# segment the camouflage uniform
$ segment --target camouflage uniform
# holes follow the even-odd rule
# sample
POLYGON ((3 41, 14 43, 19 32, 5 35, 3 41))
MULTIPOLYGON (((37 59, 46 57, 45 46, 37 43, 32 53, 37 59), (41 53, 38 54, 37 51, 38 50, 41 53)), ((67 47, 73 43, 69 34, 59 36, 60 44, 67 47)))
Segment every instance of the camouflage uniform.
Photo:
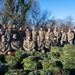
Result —
POLYGON ((50 51, 51 45, 51 40, 49 39, 50 40, 45 39, 44 44, 45 49, 46 51, 50 51))
POLYGON ((40 37, 40 41, 43 41, 45 38, 45 31, 41 30, 40 29, 38 33, 40 37))
POLYGON ((66 33, 64 32, 60 34, 62 35, 61 38, 61 46, 65 41, 66 43, 66 33))
POLYGON ((40 41, 37 41, 37 45, 38 51, 43 52, 44 52, 44 42, 40 41))
POLYGON ((53 30, 54 36, 58 37, 57 38, 57 40, 59 43, 60 37, 61 36, 57 26, 55 24, 54 28, 54 32, 53 30))
POLYGON ((29 31, 27 31, 25 32, 26 40, 28 36, 31 36, 31 32, 29 31))
POLYGON ((14 51, 18 50, 22 50, 22 45, 20 41, 18 40, 12 40, 11 43, 11 50, 14 51))
POLYGON ((55 37, 56 35, 57 39, 58 41, 60 36, 60 35, 59 31, 54 30, 53 32, 55 37))
POLYGON ((69 45, 70 43, 71 45, 74 37, 74 36, 73 32, 67 32, 67 37, 69 45))
POLYGON ((35 41, 37 40, 37 30, 32 30, 32 40, 35 41))
POLYGON ((40 36, 37 36, 37 45, 36 46, 37 50, 43 53, 45 52, 44 47, 44 41, 42 41, 40 40, 40 36))
POLYGON ((53 41, 54 35, 54 33, 53 32, 49 32, 47 31, 45 35, 46 36, 44 37, 49 36, 51 41, 53 41))
POLYGON ((32 41, 24 40, 23 47, 26 51, 29 51, 34 50, 35 46, 35 45, 34 41, 32 41))
POLYGON ((10 49, 10 47, 8 43, 6 42, 0 42, 0 54, 5 54, 6 56, 6 54, 10 49))

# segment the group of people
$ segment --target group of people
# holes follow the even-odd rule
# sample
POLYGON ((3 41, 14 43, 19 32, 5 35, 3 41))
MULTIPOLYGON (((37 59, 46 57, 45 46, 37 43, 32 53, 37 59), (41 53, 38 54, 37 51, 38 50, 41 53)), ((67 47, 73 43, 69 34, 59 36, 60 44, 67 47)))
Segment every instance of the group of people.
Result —
POLYGON ((45 30, 42 26, 37 30, 35 26, 32 27, 32 30, 30 30, 28 26, 25 30, 21 27, 17 28, 16 25, 11 26, 7 27, 7 25, 3 25, 2 29, 1 27, 0 30, 0 54, 4 54, 5 55, 11 52, 13 52, 17 50, 22 51, 22 50, 31 51, 37 51, 45 53, 46 52, 50 51, 51 47, 56 46, 62 47, 66 44, 71 44, 75 45, 75 28, 69 28, 67 32, 65 32, 64 28, 61 28, 59 32, 58 26, 55 25, 53 29, 53 30, 49 27, 48 27, 46 32, 45 30))

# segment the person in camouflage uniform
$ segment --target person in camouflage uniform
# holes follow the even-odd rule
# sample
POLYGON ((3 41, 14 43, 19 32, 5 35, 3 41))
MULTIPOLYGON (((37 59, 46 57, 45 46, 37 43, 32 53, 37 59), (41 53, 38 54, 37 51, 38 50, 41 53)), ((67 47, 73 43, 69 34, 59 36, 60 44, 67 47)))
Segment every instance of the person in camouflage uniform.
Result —
POLYGON ((37 36, 37 43, 36 48, 37 46, 37 51, 44 53, 45 53, 44 46, 44 41, 42 41, 40 40, 40 36, 37 36))
POLYGON ((17 50, 20 50, 21 52, 22 48, 22 42, 21 44, 20 40, 18 40, 17 34, 13 34, 12 40, 11 43, 11 52, 13 52, 17 50))
POLYGON ((0 54, 2 54, 6 55, 10 49, 10 47, 7 41, 6 40, 5 36, 3 34, 2 36, 2 41, 0 43, 0 54))
POLYGON ((61 42, 60 44, 61 38, 61 34, 58 29, 58 26, 55 25, 54 28, 54 32, 53 30, 54 36, 55 37, 57 37, 57 41, 58 41, 60 47, 61 42))
POLYGON ((34 50, 35 46, 35 45, 34 41, 31 40, 31 36, 30 35, 26 37, 28 38, 25 40, 24 39, 23 46, 24 50, 29 51, 34 51, 35 49, 34 50))
POLYGON ((64 30, 64 28, 62 28, 61 31, 61 46, 65 46, 64 45, 66 42, 66 34, 64 30))
POLYGON ((40 40, 43 41, 44 41, 45 37, 45 31, 44 31, 42 26, 41 25, 39 32, 38 30, 39 37, 40 35, 40 40))
POLYGON ((51 41, 53 41, 54 34, 51 30, 51 28, 48 28, 48 30, 45 34, 45 37, 49 36, 51 41))
POLYGON ((47 35, 44 42, 45 51, 47 52, 50 51, 52 41, 51 43, 51 41, 49 36, 47 35))
POLYGON ((53 32, 55 37, 56 35, 57 39, 58 41, 60 37, 60 34, 58 30, 58 27, 56 26, 54 26, 54 31, 53 32))
POLYGON ((32 40, 35 41, 37 40, 37 29, 36 31, 35 26, 33 26, 32 29, 32 40))
POLYGON ((25 33, 25 39, 29 38, 27 37, 30 36, 31 36, 31 32, 29 28, 30 27, 27 27, 25 33))
POLYGON ((68 43, 71 44, 72 44, 74 36, 74 35, 71 28, 69 28, 67 34, 68 43))

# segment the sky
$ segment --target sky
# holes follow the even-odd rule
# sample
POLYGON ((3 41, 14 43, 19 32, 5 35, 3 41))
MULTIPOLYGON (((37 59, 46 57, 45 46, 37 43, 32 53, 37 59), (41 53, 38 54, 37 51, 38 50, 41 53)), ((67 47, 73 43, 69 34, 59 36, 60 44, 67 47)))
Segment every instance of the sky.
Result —
POLYGON ((38 0, 38 1, 40 4, 41 9, 44 10, 51 11, 52 15, 55 16, 56 19, 64 19, 68 16, 72 16, 74 20, 75 23, 75 0, 38 0))
MULTIPOLYGON (((73 21, 75 22, 75 0, 37 0, 39 3, 39 5, 42 10, 46 10, 50 12, 51 10, 51 16, 54 16, 56 20, 57 19, 64 19, 68 16, 72 16, 72 17, 74 20, 73 21)), ((0 5, 0 9, 4 8, 3 7, 3 5, 0 5)), ((3 0, 2 4, 4 1, 5 0, 3 0)))

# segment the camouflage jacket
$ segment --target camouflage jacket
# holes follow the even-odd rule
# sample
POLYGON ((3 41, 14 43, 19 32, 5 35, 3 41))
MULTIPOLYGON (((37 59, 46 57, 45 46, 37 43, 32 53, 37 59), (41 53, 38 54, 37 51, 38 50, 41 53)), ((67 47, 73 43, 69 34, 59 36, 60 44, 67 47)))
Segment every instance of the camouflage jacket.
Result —
POLYGON ((14 41, 13 39, 11 42, 11 48, 14 50, 21 50, 22 49, 22 45, 20 41, 18 40, 14 41))
POLYGON ((34 49, 35 45, 34 41, 32 41, 24 40, 23 47, 26 51, 30 51, 34 49))
POLYGON ((37 41, 37 46, 38 50, 43 50, 44 48, 44 42, 42 41, 37 41))
POLYGON ((49 36, 51 41, 53 41, 54 35, 54 33, 52 32, 46 32, 45 37, 48 36, 49 36))
POLYGON ((51 45, 51 40, 45 40, 44 43, 45 48, 50 49, 51 45))
POLYGON ((73 32, 67 32, 67 37, 68 41, 72 41, 74 37, 74 36, 73 32))
POLYGON ((64 33, 66 32, 62 33, 61 40, 61 42, 65 41, 66 43, 66 33, 64 33))
POLYGON ((34 32, 32 29, 32 40, 35 41, 37 40, 37 31, 35 30, 34 32))
POLYGON ((39 30, 38 35, 39 33, 40 39, 42 42, 45 38, 45 31, 43 31, 39 30))
POLYGON ((6 42, 0 42, 0 53, 5 53, 6 54, 10 49, 10 47, 8 43, 6 42))

